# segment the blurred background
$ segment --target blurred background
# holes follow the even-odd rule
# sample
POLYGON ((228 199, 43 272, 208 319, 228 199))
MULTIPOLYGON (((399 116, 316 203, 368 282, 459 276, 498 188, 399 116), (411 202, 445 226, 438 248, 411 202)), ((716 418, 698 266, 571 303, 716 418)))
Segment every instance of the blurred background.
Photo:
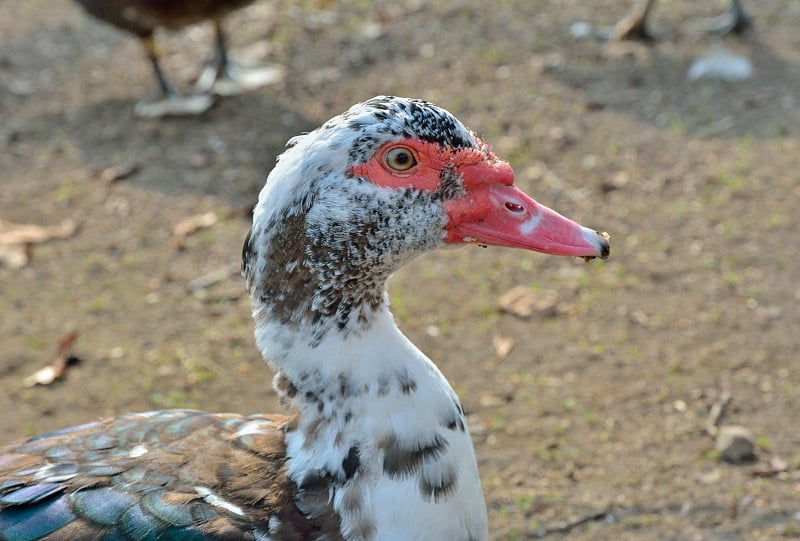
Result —
MULTIPOLYGON (((592 263, 507 250, 466 248, 433 254, 412 263, 389 281, 391 300, 401 327, 442 369, 461 397, 470 419, 489 510, 492 538, 738 540, 800 537, 800 138, 800 1, 743 0, 751 24, 741 35, 713 36, 708 18, 727 13, 728 1, 661 0, 648 16, 652 42, 606 38, 637 0, 441 1, 259 0, 222 18, 231 57, 275 75, 265 86, 234 96, 217 96, 201 114, 139 119, 137 105, 155 89, 153 70, 137 37, 92 17, 71 0, 0 1, 0 437, 5 441, 109 415, 169 407, 241 412, 278 411, 269 370, 254 348, 249 302, 237 267, 257 192, 287 139, 378 93, 422 97, 449 109, 515 167, 518 184, 546 206, 612 235, 612 259, 592 263)), ((174 31, 156 30, 161 68, 178 92, 188 96, 213 50, 214 26, 205 22, 174 31)))

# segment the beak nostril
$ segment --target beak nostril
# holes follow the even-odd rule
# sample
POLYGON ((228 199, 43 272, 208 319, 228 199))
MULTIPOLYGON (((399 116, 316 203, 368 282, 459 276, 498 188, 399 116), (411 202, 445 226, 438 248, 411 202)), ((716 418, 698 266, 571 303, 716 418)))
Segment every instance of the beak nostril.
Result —
POLYGON ((517 203, 511 202, 507 202, 506 201, 505 206, 509 211, 516 213, 521 213, 525 210, 523 206, 517 203))

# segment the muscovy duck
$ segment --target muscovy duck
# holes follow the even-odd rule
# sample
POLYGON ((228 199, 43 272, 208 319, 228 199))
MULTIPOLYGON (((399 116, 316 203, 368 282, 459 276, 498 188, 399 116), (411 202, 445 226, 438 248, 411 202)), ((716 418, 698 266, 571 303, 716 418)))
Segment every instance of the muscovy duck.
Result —
MULTIPOLYGON (((611 41, 631 40, 652 41, 654 37, 647 27, 647 19, 657 0, 639 0, 627 15, 618 21, 611 31, 609 37, 611 41)), ((731 0, 728 12, 713 19, 708 25, 708 29, 714 34, 721 35, 732 33, 740 34, 752 25, 752 21, 742 7, 739 0, 731 0)))
POLYGON ((139 117, 152 118, 170 115, 185 115, 202 113, 213 105, 212 89, 221 94, 232 94, 276 81, 280 78, 280 71, 270 67, 246 68, 233 63, 228 54, 224 32, 221 25, 221 18, 232 11, 250 4, 254 0, 76 0, 90 14, 119 28, 134 34, 140 39, 153 69, 158 86, 156 98, 143 100, 136 104, 134 111, 139 117), (177 30, 209 19, 213 21, 215 33, 215 50, 211 61, 199 78, 192 96, 182 96, 168 80, 160 64, 160 53, 154 34, 157 28, 177 30))
POLYGON ((128 415, 44 434, 0 448, 0 539, 19 541, 50 539, 164 539, 333 540, 488 539, 487 515, 472 442, 460 400, 438 368, 400 332, 391 315, 385 279, 406 262, 430 250, 448 245, 472 244, 514 247, 551 254, 605 259, 610 253, 607 235, 585 228, 534 201, 514 184, 514 172, 481 139, 445 110, 422 100, 380 96, 356 105, 308 134, 292 138, 261 191, 243 250, 243 272, 252 302, 257 347, 276 373, 274 384, 289 415, 239 415, 170 410, 128 415))

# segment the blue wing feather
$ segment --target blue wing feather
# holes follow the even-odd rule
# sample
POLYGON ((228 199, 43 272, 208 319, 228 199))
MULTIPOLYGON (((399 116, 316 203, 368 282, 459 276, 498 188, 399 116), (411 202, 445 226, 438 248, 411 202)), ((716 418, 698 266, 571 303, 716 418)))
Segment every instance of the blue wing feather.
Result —
POLYGON ((0 539, 7 541, 36 541, 47 535, 51 534, 73 521, 76 517, 70 509, 63 496, 56 498, 51 498, 40 502, 22 506, 13 506, 0 510, 0 539))
POLYGON ((0 504, 8 505, 10 506, 36 503, 54 494, 64 490, 65 484, 45 482, 33 485, 25 486, 0 496, 0 504))
POLYGON ((114 525, 122 514, 136 503, 135 496, 111 487, 102 487, 93 489, 78 491, 70 495, 70 500, 74 509, 83 517, 99 525, 110 526, 114 525))

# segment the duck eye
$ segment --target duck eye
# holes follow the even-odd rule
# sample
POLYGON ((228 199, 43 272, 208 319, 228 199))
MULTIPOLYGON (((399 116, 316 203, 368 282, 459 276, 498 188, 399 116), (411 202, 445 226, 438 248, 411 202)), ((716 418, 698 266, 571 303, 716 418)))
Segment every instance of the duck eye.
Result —
POLYGON ((395 147, 388 151, 385 156, 385 162, 387 166, 393 170, 401 172, 407 171, 414 167, 417 163, 416 159, 410 149, 403 147, 395 147))

